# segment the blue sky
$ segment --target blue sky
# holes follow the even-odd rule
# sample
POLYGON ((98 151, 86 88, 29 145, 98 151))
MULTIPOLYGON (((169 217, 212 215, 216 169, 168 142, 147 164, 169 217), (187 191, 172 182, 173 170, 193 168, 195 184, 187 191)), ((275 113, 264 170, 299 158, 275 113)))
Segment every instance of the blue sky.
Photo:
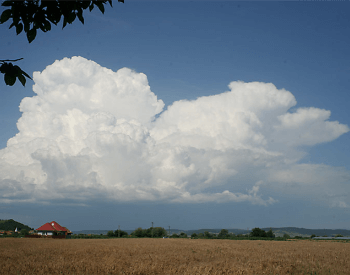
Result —
POLYGON ((123 4, 117 2, 102 15, 98 10, 85 14, 85 25, 75 22, 62 30, 60 24, 47 33, 39 33, 34 41, 29 45, 24 34, 17 35, 7 24, 0 26, 1 37, 0 46, 4 59, 25 58, 19 64, 27 73, 40 72, 23 88, 18 82, 11 88, 0 82, 0 158, 2 168, 0 172, 0 217, 16 219, 36 228, 52 219, 72 230, 126 228, 149 227, 152 221, 158 226, 187 229, 204 228, 238 228, 295 226, 310 228, 349 228, 350 211, 349 103, 349 2, 298 2, 174 1, 160 2, 127 1, 123 4), (91 130, 84 123, 97 116, 105 127, 91 130), (116 84, 111 85, 104 67, 118 73, 116 84), (88 142, 92 133, 98 133, 100 144, 88 142), (120 88, 124 95, 112 93, 120 88), (130 144, 121 135, 132 139, 130 144), (87 77, 82 68, 90 70, 87 77), (102 95, 103 88, 111 94, 102 95), (21 102, 25 96, 32 99, 21 102), (117 71, 125 67, 132 70, 117 71), (55 66, 45 69, 56 61, 55 66), (145 82, 146 75, 150 89, 145 82))

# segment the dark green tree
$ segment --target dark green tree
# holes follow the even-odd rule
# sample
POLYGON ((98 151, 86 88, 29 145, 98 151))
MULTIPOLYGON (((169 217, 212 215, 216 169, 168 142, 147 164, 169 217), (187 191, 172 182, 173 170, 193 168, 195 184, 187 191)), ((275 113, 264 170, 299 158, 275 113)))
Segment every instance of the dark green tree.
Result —
POLYGON ((115 236, 113 231, 111 229, 109 232, 108 230, 107 236, 110 237, 114 237, 115 236))
POLYGON ((148 237, 152 237, 153 236, 154 238, 158 238, 162 237, 167 236, 167 233, 165 229, 161 227, 153 227, 152 229, 152 227, 147 230, 149 230, 148 233, 148 237), (153 229, 153 234, 152 232, 153 229))
POLYGON ((181 232, 179 236, 181 238, 187 238, 187 234, 183 232, 181 232))
MULTIPOLYGON (((27 37, 29 43, 31 43, 36 37, 38 31, 46 32, 51 30, 51 24, 57 25, 63 17, 63 29, 67 24, 71 24, 77 19, 84 25, 84 18, 83 14, 84 10, 88 9, 92 11, 96 5, 103 14, 105 10, 105 4, 109 3, 112 8, 112 0, 73 0, 69 1, 63 0, 53 0, 49 1, 39 0, 11 1, 7 0, 2 2, 1 6, 9 8, 2 12, 0 19, 0 25, 10 20, 11 24, 10 29, 14 27, 17 35, 24 31, 27 37)), ((26 77, 30 79, 32 78, 18 66, 12 64, 24 58, 14 59, 15 60, 5 59, 0 60, 0 73, 4 74, 4 80, 6 84, 11 86, 14 85, 17 78, 24 87, 26 82, 26 77)), ((124 0, 118 0, 118 2, 124 2, 124 0)))
POLYGON ((315 236, 317 235, 313 234, 309 237, 312 238, 317 237, 315 236))
POLYGON ((283 236, 284 239, 290 239, 291 238, 289 234, 285 233, 283 236))
POLYGON ((119 237, 128 236, 128 233, 124 231, 120 230, 115 230, 114 235, 115 237, 119 237))
POLYGON ((218 235, 218 238, 223 239, 229 236, 229 233, 227 229, 222 229, 218 235))
POLYGON ((213 234, 209 233, 211 232, 205 231, 204 234, 204 238, 209 239, 213 238, 213 234))
POLYGON ((195 239, 199 237, 198 236, 196 233, 193 233, 191 236, 191 238, 195 239))
POLYGON ((24 236, 29 235, 29 231, 26 229, 22 229, 21 228, 20 235, 24 236))
POLYGON ((270 230, 266 232, 266 237, 271 238, 275 238, 275 234, 273 232, 271 228, 270 230))
POLYGON ((146 233, 140 226, 139 228, 138 228, 130 234, 133 236, 136 237, 145 237, 146 233))
POLYGON ((251 237, 267 237, 266 232, 263 230, 257 227, 255 228, 253 228, 251 233, 248 235, 251 237))
POLYGON ((179 238, 179 235, 175 233, 174 233, 169 237, 172 238, 179 238))

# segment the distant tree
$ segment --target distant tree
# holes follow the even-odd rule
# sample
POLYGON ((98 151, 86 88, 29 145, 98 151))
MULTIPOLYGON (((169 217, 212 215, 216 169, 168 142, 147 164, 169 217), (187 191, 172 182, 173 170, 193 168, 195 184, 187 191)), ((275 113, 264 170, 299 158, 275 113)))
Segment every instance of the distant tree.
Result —
POLYGON ((187 234, 183 232, 181 232, 179 236, 181 238, 187 238, 187 234))
POLYGON ((108 231, 107 236, 110 237, 114 237, 115 236, 113 231, 111 230, 112 231, 108 231))
POLYGON ((29 235, 29 231, 26 229, 22 229, 21 228, 20 235, 24 236, 29 235))
POLYGON ((128 233, 124 231, 120 230, 115 230, 114 235, 115 237, 119 237, 128 236, 128 233))
POLYGON ((218 238, 223 239, 229 236, 229 233, 227 229, 223 229, 219 232, 218 237, 218 238))
POLYGON ((179 235, 175 233, 174 233, 169 237, 172 238, 179 238, 179 235))
POLYGON ((317 235, 313 234, 309 237, 312 238, 317 237, 315 236, 317 235))
POLYGON ((275 234, 273 232, 271 228, 270 230, 266 232, 266 237, 271 238, 275 238, 275 234))
POLYGON ((191 234, 191 238, 195 239, 199 237, 198 236, 196 233, 192 233, 194 234, 191 234))
POLYGON ((210 239, 213 238, 213 234, 209 233, 211 232, 205 231, 204 234, 204 238, 210 239))
POLYGON ((295 236, 294 239, 302 239, 302 236, 295 236))
POLYGON ((253 228, 251 233, 248 235, 251 237, 267 237, 267 235, 265 231, 257 227, 255 228, 253 228))
POLYGON ((140 227, 138 228, 130 234, 133 236, 136 237, 145 237, 145 233, 147 233, 140 227))
POLYGON ((283 236, 284 239, 290 239, 291 238, 290 235, 285 233, 283 236))
POLYGON ((336 234, 335 237, 342 237, 344 236, 340 234, 336 234))
POLYGON ((167 232, 164 228, 160 227, 151 227, 147 229, 138 228, 130 234, 135 237, 146 237, 150 238, 153 237, 157 238, 167 236, 167 232))
MULTIPOLYGON (((12 19, 12 22, 10 28, 14 27, 17 35, 23 31, 25 32, 29 43, 31 43, 36 37, 38 29, 44 32, 51 31, 51 24, 57 25, 63 16, 63 28, 68 24, 72 24, 77 17, 81 23, 84 24, 84 20, 83 11, 87 9, 91 12, 96 5, 102 13, 104 13, 107 2, 112 6, 112 0, 94 0, 90 1, 86 0, 73 0, 69 1, 63 0, 53 0, 49 1, 39 0, 12 1, 6 0, 1 5, 8 8, 0 15, 0 25, 12 19)), ((5 83, 10 86, 14 85, 17 78, 24 87, 26 82, 26 77, 30 79, 32 78, 18 66, 11 63, 24 59, 20 58, 18 59, 10 60, 8 59, 0 60, 0 71, 4 76, 5 83)), ((118 0, 118 2, 124 2, 124 0, 118 0)))
POLYGON ((203 237, 204 239, 204 234, 203 233, 199 233, 198 236, 198 238, 202 239, 203 237))
POLYGON ((150 236, 151 238, 153 234, 153 237, 158 238, 162 237, 167 236, 167 232, 164 228, 160 227, 153 227, 152 229, 152 227, 148 230, 150 230, 151 236, 150 236), (153 232, 152 234, 152 230, 153 228, 153 232))

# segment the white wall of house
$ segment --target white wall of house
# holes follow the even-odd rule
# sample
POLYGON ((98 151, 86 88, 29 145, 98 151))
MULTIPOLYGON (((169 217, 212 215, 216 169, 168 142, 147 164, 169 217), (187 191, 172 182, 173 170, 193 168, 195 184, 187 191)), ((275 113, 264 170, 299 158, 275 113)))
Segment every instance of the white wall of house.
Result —
POLYGON ((53 235, 53 232, 38 232, 38 235, 44 235, 45 237, 45 235, 49 236, 53 235))

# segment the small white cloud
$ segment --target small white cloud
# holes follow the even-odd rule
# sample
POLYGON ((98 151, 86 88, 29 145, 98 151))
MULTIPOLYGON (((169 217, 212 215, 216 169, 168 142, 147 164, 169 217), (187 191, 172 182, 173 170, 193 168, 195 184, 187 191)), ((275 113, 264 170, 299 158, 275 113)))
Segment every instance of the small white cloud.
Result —
POLYGON ((315 108, 302 108, 293 113, 287 111, 296 104, 295 96, 283 89, 278 89, 270 83, 236 81, 229 84, 230 90, 221 94, 190 101, 184 100, 175 102, 163 111, 164 104, 150 89, 146 75, 124 68, 114 72, 80 56, 57 61, 42 72, 34 72, 34 97, 23 99, 20 105, 22 115, 17 124, 19 133, 8 141, 8 146, 0 151, 0 202, 27 201, 44 203, 67 200, 81 204, 93 199, 120 201, 157 201, 173 203, 232 202, 247 202, 260 205, 268 205, 278 202, 274 195, 282 193, 300 198, 304 196, 341 207, 349 204, 349 195, 339 198, 349 187, 349 171, 328 166, 298 164, 304 154, 300 146, 332 141, 349 130, 348 126, 329 120, 331 112, 315 108))

